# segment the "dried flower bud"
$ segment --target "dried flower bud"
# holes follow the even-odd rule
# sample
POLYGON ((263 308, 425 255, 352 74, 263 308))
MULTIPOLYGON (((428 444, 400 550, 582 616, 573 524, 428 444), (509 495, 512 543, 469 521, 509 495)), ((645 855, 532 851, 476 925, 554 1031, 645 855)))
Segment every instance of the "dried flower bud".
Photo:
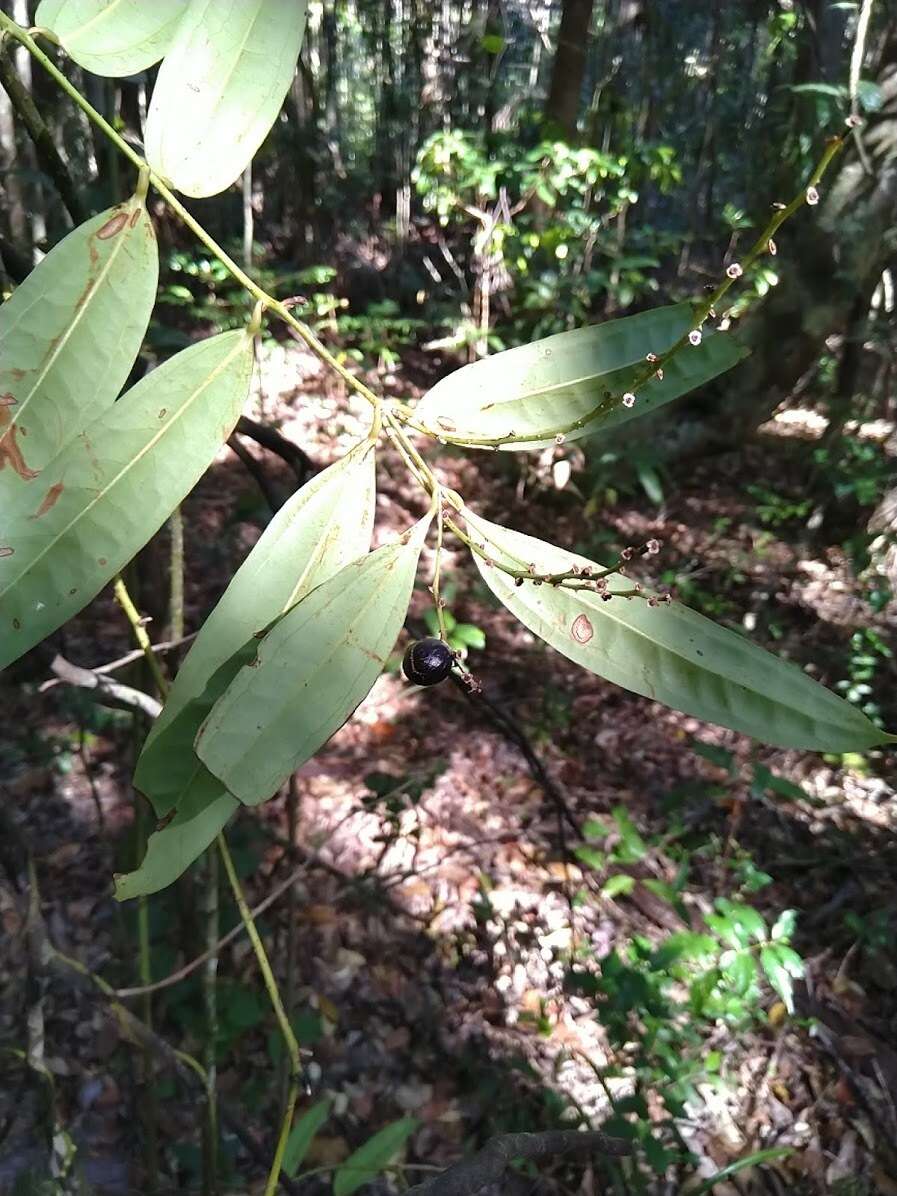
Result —
POLYGON ((768 251, 771 256, 776 256, 777 252, 777 248, 776 244, 774 240, 770 238, 768 242, 767 247, 768 251))
POLYGON ((816 188, 811 186, 806 189, 806 201, 808 205, 813 206, 819 203, 819 194, 816 188))
POLYGON ((625 407, 629 408, 633 407, 636 401, 636 397, 634 393, 630 392, 626 392, 622 397, 622 402, 625 407))
POLYGON ((655 375, 658 381, 662 381, 664 377, 664 372, 662 368, 658 368, 655 375))
POLYGON ((657 362, 658 358, 656 354, 650 351, 646 356, 646 360, 650 363, 654 363, 657 362))
POLYGON ((658 598, 653 595, 648 598, 648 605, 653 608, 656 608, 659 604, 658 598))
POLYGON ((702 340, 702 332, 698 329, 694 329, 689 332, 688 339, 692 346, 699 346, 702 340))
POLYGON ((523 577, 515 577, 514 585, 518 587, 523 585, 524 581, 523 577))
POLYGON ((738 279, 743 273, 742 267, 737 263, 732 263, 726 270, 726 274, 731 279, 738 279))
POLYGON ((560 446, 564 444, 566 439, 565 435, 562 433, 558 433, 555 438, 556 445, 560 446))
POLYGON ((849 128, 857 128, 862 127, 863 123, 864 123, 861 117, 857 113, 852 113, 845 119, 845 125, 849 128))

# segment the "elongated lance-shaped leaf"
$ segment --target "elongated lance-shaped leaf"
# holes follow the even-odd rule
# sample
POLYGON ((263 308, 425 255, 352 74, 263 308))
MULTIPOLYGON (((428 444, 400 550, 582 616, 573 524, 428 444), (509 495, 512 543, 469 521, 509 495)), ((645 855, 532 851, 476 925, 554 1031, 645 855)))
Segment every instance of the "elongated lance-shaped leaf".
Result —
POLYGON ((252 637, 330 576, 370 549, 375 503, 375 452, 369 441, 307 483, 275 515, 200 631, 177 675, 162 712, 152 728, 137 765, 134 783, 152 802, 158 816, 163 818, 205 769, 192 750, 201 723, 247 659, 241 650, 250 642, 250 659, 256 655, 252 637))
POLYGON ((618 401, 596 418, 587 418, 613 395, 619 400, 645 366, 648 353, 662 354, 695 325, 692 305, 686 302, 556 335, 493 355, 466 366, 442 379, 424 396, 415 415, 435 435, 474 447, 495 444, 505 450, 529 450, 551 444, 559 434, 571 441, 612 428, 653 411, 701 385, 735 365, 746 353, 728 334, 705 330, 699 345, 686 345, 664 365, 663 375, 642 386, 632 408, 618 401))
MULTIPOLYGON (((142 200, 135 197, 76 228, 57 244, 0 309, 0 525, 21 499, 37 510, 47 489, 40 475, 48 463, 90 421, 113 404, 135 360, 151 314, 158 282, 158 253, 152 224, 142 200)), ((0 553, 9 546, 0 529, 0 553)))
POLYGON ((147 160, 154 169, 185 194, 202 198, 223 191, 240 176, 273 125, 293 78, 307 17, 307 0, 190 0, 188 11, 161 66, 149 109, 145 139, 147 160))
POLYGON ((108 77, 121 77, 141 72, 160 60, 169 49, 180 21, 187 11, 188 0, 41 0, 36 13, 36 25, 52 30, 71 59, 87 70, 108 77))
POLYGON ((115 875, 115 899, 122 901, 157 892, 171 884, 206 850, 239 807, 239 803, 206 771, 191 788, 170 821, 150 835, 145 855, 140 867, 133 873, 115 875))
POLYGON ((42 496, 31 515, 9 519, 0 511, 0 541, 7 550, 0 554, 0 668, 6 666, 83 608, 150 538, 198 480, 233 427, 247 398, 253 360, 252 335, 238 330, 213 337, 183 351, 137 384, 45 467, 41 476, 42 496))
POLYGON ((284 615, 260 642, 256 659, 240 672, 213 708, 196 739, 196 751, 202 761, 240 801, 253 806, 271 797, 286 777, 307 760, 343 725, 374 685, 400 632, 409 602, 420 553, 431 517, 427 516, 405 534, 400 543, 387 545, 343 568, 284 615))
MULTIPOLYGON (((862 751, 876 744, 897 741, 874 725, 858 710, 790 664, 771 655, 746 638, 721 627, 679 603, 652 607, 642 598, 615 597, 605 602, 598 593, 524 581, 520 587, 498 564, 519 570, 533 565, 537 574, 559 574, 578 566, 600 573, 600 565, 540 540, 498 526, 465 509, 463 514, 474 542, 485 547, 487 561, 474 554, 477 567, 493 593, 528 628, 568 658, 615 684, 691 715, 779 746, 835 752, 862 751)), ((631 584, 620 578, 610 589, 631 589, 631 584)))

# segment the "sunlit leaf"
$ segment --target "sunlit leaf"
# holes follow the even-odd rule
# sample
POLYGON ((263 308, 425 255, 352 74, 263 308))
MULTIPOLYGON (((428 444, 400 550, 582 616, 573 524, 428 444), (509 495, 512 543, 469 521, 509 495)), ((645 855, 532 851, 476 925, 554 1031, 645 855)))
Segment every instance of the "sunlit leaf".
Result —
POLYGON ((551 444, 560 433, 569 441, 612 428, 651 412, 733 367, 745 354, 731 336, 706 330, 700 345, 683 347, 664 367, 664 380, 654 379, 640 389, 635 406, 628 408, 619 403, 578 429, 571 426, 594 411, 607 396, 622 396, 650 353, 661 354, 694 325, 693 308, 687 302, 556 335, 488 357, 464 367, 436 383, 417 407, 416 417, 435 434, 469 445, 518 438, 499 447, 522 451, 551 444))
POLYGON ((120 901, 154 893, 172 884, 213 841, 239 806, 238 802, 223 790, 221 783, 204 770, 183 797, 173 818, 149 837, 145 856, 139 868, 132 873, 115 876, 115 898, 120 901))
POLYGON ((307 0, 192 0, 161 67, 150 104, 145 134, 146 156, 151 166, 179 190, 191 196, 209 196, 224 190, 239 177, 272 127, 293 78, 307 17, 307 0))
POLYGON ((396 641, 407 610, 420 553, 429 523, 429 516, 410 529, 399 543, 387 545, 343 568, 288 611, 260 641, 256 660, 243 668, 213 708, 196 739, 196 752, 204 764, 244 803, 254 805, 272 796, 285 778, 309 758, 341 727, 372 688, 396 641))
POLYGON ((14 292, 0 310, 0 553, 10 545, 7 522, 20 500, 36 513, 48 492, 45 480, 40 476, 46 465, 87 423, 114 402, 133 365, 149 321, 158 283, 158 254, 153 227, 142 201, 135 197, 87 221, 64 238, 14 292))
POLYGON ((335 1172, 333 1183, 333 1196, 349 1196, 378 1175, 395 1157, 420 1123, 417 1119, 408 1117, 389 1124, 373 1136, 353 1153, 335 1172))
POLYGON ((157 815, 163 818, 205 769, 193 753, 193 743, 202 722, 244 664, 254 658, 256 647, 251 638, 313 589, 369 549, 374 516, 375 478, 373 446, 366 443, 301 487, 275 515, 208 618, 178 672, 162 712, 151 731, 137 765, 134 783, 153 803, 157 815))
POLYGON ((87 70, 107 77, 121 77, 141 72, 161 59, 171 44, 180 21, 188 9, 188 0, 41 0, 35 18, 37 25, 52 30, 70 57, 87 70))
MULTIPOLYGON (((524 625, 571 660, 614 683, 673 708, 776 745, 826 751, 862 750, 876 744, 897 741, 874 725, 861 712, 817 683, 796 667, 769 654, 744 637, 719 626, 679 603, 652 607, 642 599, 617 597, 605 602, 594 592, 528 582, 516 586, 514 578, 477 555, 474 559, 489 588, 524 625)), ((520 570, 533 565, 537 573, 552 574, 585 567, 598 571, 596 563, 534 538, 510 531, 464 510, 474 540, 485 547, 489 560, 520 570)), ((621 579, 615 588, 629 589, 631 584, 621 579)))
POLYGON ((803 964, 796 952, 792 949, 779 943, 761 948, 760 961, 763 970, 770 984, 781 999, 790 1014, 794 1014, 793 979, 803 974, 803 964))
POLYGON ((318 1131, 329 1118, 333 1102, 329 1097, 325 1097, 310 1107, 297 1121, 293 1127, 288 1138, 282 1162, 282 1170, 289 1177, 294 1177, 318 1131))
POLYGON ((9 551, 0 554, 0 667, 6 666, 83 608, 145 544, 201 476, 232 429, 247 398, 253 359, 251 335, 237 330, 211 338, 184 351, 148 375, 79 435, 43 469, 33 511, 26 517, 4 518, 0 539, 9 551))

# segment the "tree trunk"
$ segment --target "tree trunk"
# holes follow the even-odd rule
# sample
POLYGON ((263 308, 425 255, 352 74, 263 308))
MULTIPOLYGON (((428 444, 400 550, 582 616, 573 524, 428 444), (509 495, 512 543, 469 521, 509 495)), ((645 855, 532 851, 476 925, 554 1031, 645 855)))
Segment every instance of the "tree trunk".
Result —
POLYGON ((594 0, 564 0, 548 98, 545 107, 545 118, 547 123, 554 126, 565 138, 572 139, 575 134, 586 62, 589 32, 594 4, 594 0))

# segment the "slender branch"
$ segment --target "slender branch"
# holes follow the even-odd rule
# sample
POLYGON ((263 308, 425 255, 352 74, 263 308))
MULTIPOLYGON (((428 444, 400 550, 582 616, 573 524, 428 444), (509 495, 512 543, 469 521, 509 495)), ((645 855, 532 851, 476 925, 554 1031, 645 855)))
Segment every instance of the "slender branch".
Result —
POLYGON ((296 332, 309 349, 352 389, 376 408, 380 402, 378 396, 356 377, 322 344, 309 327, 295 317, 284 303, 270 295, 234 261, 187 209, 166 183, 89 102, 39 46, 29 32, 0 10, 0 28, 25 47, 85 114, 139 170, 147 171, 150 183, 166 203, 249 294, 296 332))
POLYGON ((536 1162, 576 1153, 602 1154, 615 1158, 629 1157, 634 1151, 630 1142, 608 1136, 597 1131, 560 1130, 541 1133, 510 1133, 497 1136, 472 1157, 460 1161, 438 1175, 408 1190, 405 1196, 472 1196, 490 1184, 497 1184, 516 1160, 536 1162))
MULTIPOLYGON (((844 143, 840 137, 834 137, 828 143, 818 164, 799 193, 787 205, 776 205, 772 217, 742 260, 729 266, 723 279, 706 298, 694 304, 694 316, 690 328, 663 352, 646 354, 646 365, 634 376, 626 394, 607 392, 591 411, 572 421, 545 431, 542 435, 562 438, 594 423, 624 403, 631 405, 639 391, 652 380, 662 376, 663 368, 673 356, 692 343, 694 333, 700 338, 702 326, 734 284, 761 255, 774 251, 774 236, 779 227, 805 204, 817 202, 816 188, 844 143)), ((408 417, 400 407, 395 407, 396 417, 415 429, 444 442, 471 447, 495 448, 516 443, 528 443, 541 436, 532 432, 516 434, 512 431, 501 437, 466 436, 439 428, 431 429, 408 417)))
POLYGON ((268 957, 244 895, 223 833, 218 833, 217 843, 231 889, 243 923, 252 944, 265 986, 286 1045, 291 1069, 289 1089, 282 1123, 273 1160, 263 1196, 273 1196, 277 1188, 284 1154, 298 1096, 301 1065, 298 1043, 284 1008, 278 986, 269 962, 268 957))
POLYGON ((66 684, 89 691, 95 699, 101 704, 129 710, 137 710, 154 720, 161 711, 161 704, 148 694, 107 677, 100 675, 95 671, 76 666, 57 653, 50 665, 51 670, 56 676, 57 681, 44 683, 41 687, 42 692, 54 684, 66 684))
POLYGON ((277 429, 260 423, 245 416, 241 416, 235 429, 236 433, 249 437, 279 457, 291 468, 301 486, 316 472, 316 467, 304 450, 281 434, 277 429))
POLYGON ((117 577, 114 586, 114 594, 130 624, 135 638, 142 651, 154 681, 163 698, 167 697, 169 688, 168 683, 161 670, 143 621, 130 595, 122 577, 117 577))
POLYGON ((13 107, 32 139, 40 163, 52 179, 61 200, 75 225, 82 223, 87 217, 77 193, 72 177, 55 144, 52 135, 5 49, 0 46, 0 82, 7 93, 13 107))
MULTIPOLYGON (((82 671, 100 678, 145 657, 144 649, 138 648, 114 660, 82 671)), ((151 644, 151 651, 156 654, 163 654, 191 642, 198 633, 191 633, 180 638, 151 644)), ((38 688, 38 692, 44 693, 62 684, 67 683, 67 679, 60 675, 43 682, 38 688)), ((154 707, 145 711, 152 719, 158 715, 157 704, 153 698, 154 707)), ((63 657, 58 657, 64 664, 70 665, 63 657)), ((81 666, 69 665, 76 670, 81 666)), ((142 691, 133 691, 143 696, 142 691)), ((130 688, 124 685, 125 691, 130 688)), ((88 688, 95 688, 91 684, 88 688)))

